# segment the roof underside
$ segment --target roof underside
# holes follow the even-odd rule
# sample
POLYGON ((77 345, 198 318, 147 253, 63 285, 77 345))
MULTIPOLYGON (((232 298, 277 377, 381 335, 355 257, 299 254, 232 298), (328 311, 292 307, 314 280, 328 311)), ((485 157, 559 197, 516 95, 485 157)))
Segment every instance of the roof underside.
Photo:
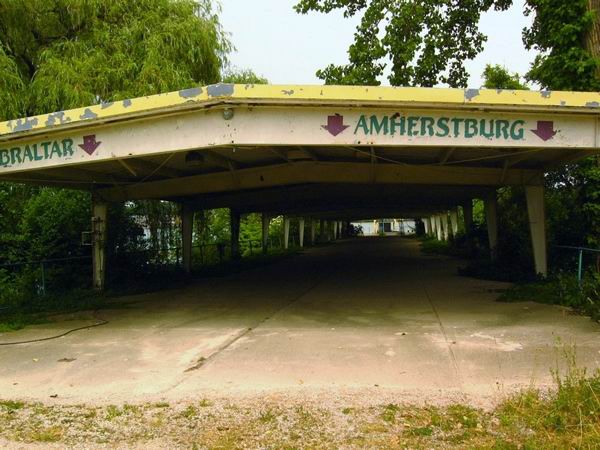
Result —
POLYGON ((94 106, 0 123, 0 151, 31 142, 94 134, 108 152, 101 158, 38 167, 33 164, 22 169, 0 166, 0 180, 93 190, 111 200, 158 198, 192 202, 199 207, 231 206, 246 211, 268 211, 304 214, 312 211, 357 219, 396 214, 419 216, 431 211, 444 210, 505 184, 540 183, 538 173, 599 152, 596 141, 600 94, 590 93, 364 87, 230 85, 223 84, 94 106), (529 121, 541 116, 544 122, 555 119, 564 125, 555 134, 573 128, 572 135, 578 137, 585 124, 591 136, 580 142, 570 142, 567 138, 535 144, 479 141, 475 143, 407 140, 397 144, 390 139, 344 140, 344 135, 331 137, 323 130, 326 119, 339 111, 357 115, 364 110, 372 114, 417 114, 446 115, 451 113, 485 117, 520 114, 529 121), (206 134, 216 126, 237 127, 236 134, 228 130, 227 139, 214 140, 207 144, 171 146, 186 121, 194 119, 198 134, 206 134), (148 138, 148 144, 129 151, 130 139, 136 132, 148 138), (316 118, 312 128, 303 129, 295 122, 281 117, 300 117, 299 122, 310 122, 309 112, 316 118), (230 122, 221 122, 224 109, 236 110, 236 117, 230 122), (119 141, 105 134, 120 129, 119 141), (280 121, 271 129, 269 116, 280 121), (190 152, 197 152, 200 156, 190 160, 190 152), (156 142, 161 139, 166 141, 164 149, 156 142))

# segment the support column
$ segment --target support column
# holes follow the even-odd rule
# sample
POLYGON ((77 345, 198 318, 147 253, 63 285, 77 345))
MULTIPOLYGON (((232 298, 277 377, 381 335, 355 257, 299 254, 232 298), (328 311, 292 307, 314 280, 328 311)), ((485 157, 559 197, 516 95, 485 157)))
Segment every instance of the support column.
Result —
POLYGON ((299 244, 300 248, 303 248, 304 246, 304 234, 305 220, 304 218, 300 218, 299 221, 299 244))
POLYGON ((319 225, 319 241, 322 242, 326 242, 326 222, 322 219, 321 218, 319 225))
POLYGON ((457 209, 455 209, 450 211, 450 215, 451 227, 452 236, 456 238, 456 237, 458 233, 458 213, 457 209))
POLYGON ((497 223, 497 202, 496 191, 492 191, 484 200, 484 205, 490 250, 490 255, 493 261, 497 256, 498 228, 497 223))
POLYGON ((436 238, 441 241, 443 238, 442 224, 441 215, 437 215, 435 216, 436 230, 436 238))
POLYGON ((288 250, 289 246, 289 236, 290 224, 290 220, 288 217, 284 217, 284 249, 288 250))
POLYGON ((429 219, 427 218, 423 218, 424 228, 425 234, 427 237, 430 233, 429 223, 429 219))
POLYGON ((186 274, 190 274, 192 267, 192 243, 193 229, 194 211, 188 206, 184 204, 181 211, 182 231, 182 252, 183 268, 186 274))
POLYGON ((232 260, 238 260, 241 258, 239 238, 240 236, 240 229, 241 215, 238 211, 231 209, 230 212, 230 218, 231 240, 231 256, 232 260))
POLYGON ((547 244, 545 222, 544 186, 526 186, 525 190, 527 202, 528 214, 536 273, 547 277, 547 244))
POLYGON ((444 242, 449 240, 449 232, 448 215, 449 214, 445 213, 441 215, 442 227, 442 234, 444 242))
POLYGON ((106 235, 107 224, 108 204, 93 198, 92 211, 92 233, 93 267, 93 286, 95 290, 102 291, 105 289, 105 274, 106 264, 105 257, 106 235))
POLYGON ((473 229, 473 205, 472 200, 470 200, 464 204, 463 205, 463 212, 464 220, 465 232, 467 235, 471 233, 473 229))
POLYGON ((265 254, 268 252, 268 241, 269 235, 270 219, 269 215, 263 212, 262 215, 262 249, 265 254))
POLYGON ((310 222, 310 235, 311 245, 315 245, 316 243, 316 227, 317 223, 315 219, 311 217, 310 222))
POLYGON ((334 241, 338 239, 338 223, 339 222, 335 221, 331 224, 333 225, 332 229, 333 227, 332 235, 333 233, 333 239, 334 241))

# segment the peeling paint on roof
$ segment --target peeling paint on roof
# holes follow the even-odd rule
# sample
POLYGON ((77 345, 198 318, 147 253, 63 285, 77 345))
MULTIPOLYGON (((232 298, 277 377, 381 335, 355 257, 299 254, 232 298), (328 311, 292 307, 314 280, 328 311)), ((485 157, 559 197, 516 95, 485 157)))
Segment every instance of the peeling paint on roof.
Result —
POLYGON ((111 106, 115 103, 111 101, 109 102, 105 102, 101 103, 101 108, 104 109, 111 107, 111 106))
POLYGON ((197 88, 192 88, 181 90, 179 92, 180 97, 186 98, 190 98, 199 96, 202 92, 202 88, 200 87, 195 87, 197 88))
POLYGON ((480 95, 480 90, 478 89, 466 89, 465 92, 465 98, 467 101, 471 101, 472 100, 476 97, 480 95))
POLYGON ((211 85, 207 87, 208 96, 210 97, 231 96, 234 92, 234 86, 236 86, 232 84, 220 83, 219 84, 211 85))
POLYGON ((17 120, 13 130, 15 132, 30 130, 35 126, 38 124, 38 118, 34 118, 30 119, 28 118, 24 118, 26 119, 19 119, 17 120))
POLYGON ((543 98, 550 98, 552 94, 552 91, 541 91, 540 93, 543 98))
POLYGON ((448 109, 473 108, 499 109, 516 111, 573 112, 584 114, 600 114, 600 93, 562 92, 542 93, 534 91, 520 91, 488 89, 466 89, 345 86, 246 85, 218 84, 210 86, 143 97, 85 107, 62 112, 47 114, 0 123, 0 140, 12 139, 17 134, 40 133, 51 127, 53 131, 63 127, 90 126, 97 120, 123 120, 184 110, 205 108, 219 103, 220 97, 229 104, 246 103, 276 104, 282 106, 310 105, 338 107, 352 105, 359 105, 367 107, 434 108, 448 109), (186 95, 194 95, 196 91, 192 103, 186 95))
POLYGON ((60 111, 58 112, 49 114, 47 119, 45 123, 46 126, 50 127, 54 126, 58 124, 63 124, 68 122, 71 120, 70 117, 66 117, 64 111, 60 111))
POLYGON ((84 120, 85 119, 94 119, 98 117, 98 115, 89 108, 86 108, 83 114, 80 115, 80 119, 84 120))

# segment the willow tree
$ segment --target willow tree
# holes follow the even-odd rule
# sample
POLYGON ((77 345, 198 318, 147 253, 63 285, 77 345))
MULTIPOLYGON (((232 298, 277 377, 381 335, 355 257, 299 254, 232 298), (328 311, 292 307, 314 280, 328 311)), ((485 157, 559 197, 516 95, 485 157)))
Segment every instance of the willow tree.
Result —
POLYGON ((98 103, 164 92, 218 81, 231 47, 209 0, 0 0, 0 120, 98 103))
MULTIPOLYGON (((218 14, 207 0, 0 0, 0 120, 165 92, 219 81, 231 46, 219 22, 218 14)), ((0 262, 63 256, 80 252, 81 231, 89 228, 89 208, 85 193, 68 193, 63 197, 60 190, 45 189, 42 196, 37 195, 39 188, 4 183, 0 185, 0 262), (31 224, 24 219, 31 208, 46 212, 48 219, 31 224), (63 230, 61 245, 56 245, 55 223, 84 224, 63 230), (60 207, 65 197, 79 199, 73 208, 60 207)), ((120 218, 119 226, 108 227, 116 233, 110 237, 114 248, 138 250, 138 234, 132 214, 145 214, 149 223, 156 228, 174 224, 175 207, 162 203, 116 205, 111 218, 120 218)), ((158 248, 166 245, 158 239, 150 239, 145 245, 158 248)), ((166 235, 154 229, 153 238, 166 235)))

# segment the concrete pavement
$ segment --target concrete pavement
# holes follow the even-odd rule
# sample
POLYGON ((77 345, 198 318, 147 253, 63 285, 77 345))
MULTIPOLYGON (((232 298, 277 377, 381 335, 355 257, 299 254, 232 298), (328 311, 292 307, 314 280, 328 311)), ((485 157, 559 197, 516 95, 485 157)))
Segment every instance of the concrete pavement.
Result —
MULTIPOLYGON (((562 357, 561 348, 575 344, 579 364, 593 369, 600 365, 600 326, 585 317, 576 316, 559 307, 530 303, 505 304, 494 301, 504 284, 456 276, 458 261, 446 257, 421 255, 416 241, 393 238, 363 238, 309 250, 301 255, 267 266, 222 278, 199 280, 182 289, 122 299, 128 307, 102 311, 101 316, 109 321, 107 325, 78 332, 57 340, 11 347, 0 347, 0 397, 45 400, 57 394, 56 401, 87 402, 149 401, 160 398, 177 400, 208 395, 250 395, 281 392, 381 391, 403 393, 432 401, 455 395, 491 398, 534 384, 544 386, 551 383, 550 371, 562 357)), ((91 318, 29 327, 18 332, 0 335, 0 342, 47 336, 95 321, 91 318)))

